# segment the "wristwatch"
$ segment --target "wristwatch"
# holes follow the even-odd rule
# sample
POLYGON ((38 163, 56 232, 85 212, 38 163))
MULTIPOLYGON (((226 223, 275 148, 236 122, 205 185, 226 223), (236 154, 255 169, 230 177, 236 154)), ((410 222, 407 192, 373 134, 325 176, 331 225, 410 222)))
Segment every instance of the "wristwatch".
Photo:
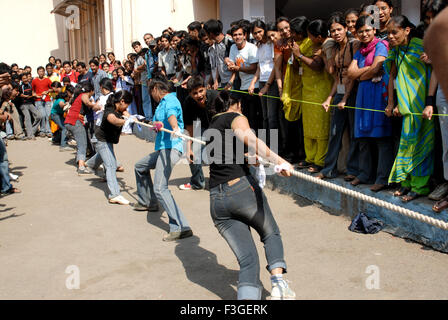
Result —
POLYGON ((301 59, 303 59, 301 58, 305 55, 301 54, 300 54, 298 58, 301 59))

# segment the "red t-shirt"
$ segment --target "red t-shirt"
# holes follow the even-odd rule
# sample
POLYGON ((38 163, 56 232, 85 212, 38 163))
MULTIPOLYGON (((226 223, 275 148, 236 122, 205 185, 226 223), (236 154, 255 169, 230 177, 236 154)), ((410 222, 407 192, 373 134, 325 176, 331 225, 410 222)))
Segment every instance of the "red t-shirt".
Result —
MULTIPOLYGON (((52 89, 51 87, 52 81, 48 78, 44 78, 42 79, 38 78, 34 78, 32 81, 32 90, 39 96, 44 92, 52 89)), ((50 96, 47 94, 44 99, 45 103, 51 101, 50 96)), ((42 98, 37 98, 34 100, 38 101, 42 101, 42 98)))
POLYGON ((72 70, 70 74, 67 75, 64 70, 64 73, 61 73, 60 78, 61 82, 62 82, 64 77, 69 77, 70 81, 70 82, 74 83, 78 83, 78 79, 79 73, 72 70))

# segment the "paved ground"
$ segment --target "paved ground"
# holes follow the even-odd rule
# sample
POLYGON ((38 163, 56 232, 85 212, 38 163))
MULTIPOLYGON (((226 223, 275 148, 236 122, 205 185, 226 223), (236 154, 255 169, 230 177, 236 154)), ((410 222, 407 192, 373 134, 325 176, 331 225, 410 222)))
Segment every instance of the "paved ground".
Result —
MULTIPOLYGON (((94 176, 77 177, 74 165, 74 153, 61 153, 45 139, 34 141, 11 141, 8 148, 12 171, 21 176, 17 185, 24 193, 0 198, 0 299, 235 299, 238 265, 230 249, 214 228, 209 213, 209 196, 207 191, 179 191, 176 186, 188 181, 189 167, 184 165, 177 166, 173 173, 170 189, 192 226, 195 236, 175 243, 166 243, 161 241, 163 235, 168 229, 166 213, 138 213, 125 206, 109 205, 106 200, 106 184, 94 176), (73 279, 74 273, 66 273, 67 267, 75 265, 80 269, 80 289, 69 290, 66 286, 67 279, 73 279)), ((266 190, 269 201, 282 233, 289 271, 287 276, 299 299, 446 299, 448 295, 447 267, 448 255, 434 251, 382 232, 375 235, 361 235, 347 231, 350 222, 344 217, 332 215, 309 202, 266 190), (378 280, 379 289, 367 289, 373 278, 378 280)), ((115 151, 127 171, 118 174, 124 196, 135 202, 135 182, 133 164, 153 149, 153 144, 139 140, 132 136, 124 136, 115 151)), ((266 262, 261 243, 259 249, 265 297, 270 289, 268 273, 263 270, 266 262)))

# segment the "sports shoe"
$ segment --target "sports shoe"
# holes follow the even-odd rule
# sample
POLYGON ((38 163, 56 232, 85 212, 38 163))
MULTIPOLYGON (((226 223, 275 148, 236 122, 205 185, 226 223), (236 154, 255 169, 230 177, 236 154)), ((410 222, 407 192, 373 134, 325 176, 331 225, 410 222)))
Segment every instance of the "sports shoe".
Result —
POLYGON ((19 180, 19 176, 11 173, 9 173, 10 180, 18 182, 17 181, 19 180))
POLYGON ((182 190, 192 190, 192 188, 190 183, 185 184, 179 185, 179 189, 182 190))
POLYGON ((60 147, 59 150, 60 152, 64 152, 69 151, 67 152, 73 151, 73 149, 67 146, 63 147, 60 147))
POLYGON ((292 291, 288 284, 285 280, 282 280, 272 285, 271 298, 271 300, 294 300, 296 299, 296 295, 294 291, 292 291))
POLYGON ((126 199, 122 196, 120 195, 116 197, 109 200, 109 203, 113 204, 128 205, 131 203, 126 199))
POLYGON ((193 233, 191 229, 189 230, 188 230, 180 232, 181 231, 174 232, 170 232, 163 237, 163 241, 168 242, 177 240, 193 236, 193 233))
POLYGON ((93 173, 88 167, 82 166, 83 167, 79 167, 77 171, 78 175, 91 174, 93 173))
POLYGON ((74 147, 78 145, 77 144, 75 140, 72 139, 68 141, 67 144, 74 147))

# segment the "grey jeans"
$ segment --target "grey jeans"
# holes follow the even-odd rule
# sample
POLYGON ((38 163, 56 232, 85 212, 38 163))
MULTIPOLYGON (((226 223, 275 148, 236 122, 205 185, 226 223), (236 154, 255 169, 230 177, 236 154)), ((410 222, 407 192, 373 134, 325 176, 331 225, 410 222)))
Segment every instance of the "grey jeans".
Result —
POLYGON ((27 136, 27 137, 31 137, 35 135, 42 120, 42 115, 34 105, 35 104, 21 104, 20 108, 24 116, 24 123, 27 136), (31 123, 31 115, 34 119, 33 123, 31 123))
POLYGON ((189 225, 184 215, 176 203, 171 193, 168 188, 168 182, 174 166, 181 159, 181 154, 178 150, 172 149, 162 149, 146 156, 135 164, 135 171, 137 190, 138 200, 141 205, 148 206, 157 203, 157 199, 168 214, 169 220, 170 232, 185 231, 190 229, 189 225), (154 183, 151 177, 150 170, 154 168, 154 183))
POLYGON ((260 280, 260 270, 258 253, 251 232, 252 227, 259 235, 261 240, 264 244, 266 258, 268 263, 267 271, 282 267, 285 273, 287 267, 284 258, 284 251, 279 229, 273 216, 266 198, 262 190, 255 179, 251 176, 245 176, 231 186, 226 183, 216 186, 210 190, 210 207, 212 220, 219 232, 227 242, 236 256, 240 267, 238 289, 238 299, 260 300, 262 287, 260 280))
POLYGON ((71 132, 74 137, 77 144, 77 152, 76 161, 85 161, 86 159, 87 142, 87 138, 86 131, 80 120, 77 120, 74 126, 70 124, 65 124, 66 129, 70 132, 71 132))

